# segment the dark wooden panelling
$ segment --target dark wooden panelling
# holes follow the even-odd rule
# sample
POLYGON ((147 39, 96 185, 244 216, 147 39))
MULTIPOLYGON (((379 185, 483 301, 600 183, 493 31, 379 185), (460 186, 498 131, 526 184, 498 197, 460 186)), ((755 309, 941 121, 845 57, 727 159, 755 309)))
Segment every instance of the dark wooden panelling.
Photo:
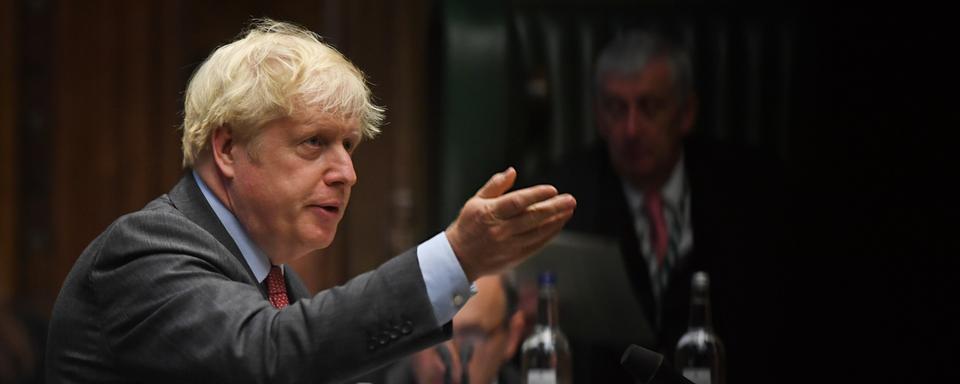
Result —
POLYGON ((428 182, 427 167, 422 166, 428 163, 426 142, 428 134, 426 114, 431 112, 426 102, 426 84, 428 84, 427 53, 429 5, 425 0, 407 3, 392 10, 395 22, 390 33, 394 38, 388 45, 394 48, 391 53, 390 62, 394 63, 382 76, 392 80, 388 93, 384 93, 384 101, 390 110, 390 124, 387 129, 396 131, 396 153, 392 171, 395 176, 394 193, 391 197, 391 222, 389 232, 392 236, 387 253, 396 253, 421 241, 426 236, 433 236, 432 232, 443 228, 426 228, 429 215, 428 182))
POLYGON ((52 160, 48 176, 50 184, 50 254, 30 258, 27 267, 32 277, 27 288, 45 296, 53 296, 73 262, 87 244, 117 217, 137 209, 164 192, 177 180, 179 158, 178 139, 176 133, 178 92, 168 84, 178 83, 177 65, 170 60, 180 56, 169 41, 161 37, 172 32, 168 22, 156 15, 169 15, 176 2, 119 2, 102 0, 85 2, 61 2, 56 4, 52 50, 51 84, 53 125, 47 134, 52 160))
POLYGON ((17 87, 17 78, 15 74, 16 31, 17 25, 12 2, 0 2, 0 80, 0 130, 0 303, 5 302, 12 296, 17 283, 17 275, 14 273, 17 269, 15 225, 17 214, 16 194, 17 188, 15 131, 16 117, 15 95, 17 87))
MULTIPOLYGON (((351 253, 347 261, 350 274, 358 273, 373 267, 389 255, 386 248, 387 214, 390 210, 389 195, 395 182, 395 175, 390 164, 397 160, 395 142, 399 131, 391 124, 384 127, 383 132, 377 139, 366 142, 359 147, 354 161, 359 181, 354 188, 350 210, 351 220, 347 222, 345 237, 351 253)), ((392 47, 396 42, 391 39, 390 30, 395 21, 388 17, 393 9, 392 3, 379 5, 371 1, 360 1, 344 3, 345 26, 342 50, 369 78, 373 90, 382 104, 392 89, 387 73, 391 64, 392 47), (376 23, 360 22, 368 19, 382 20, 376 23)), ((387 117, 392 120, 392 109, 388 109, 387 117)))
POLYGON ((51 109, 51 101, 54 87, 51 77, 51 69, 53 65, 53 14, 50 3, 36 2, 18 2, 16 16, 18 20, 16 60, 18 83, 31 85, 17 88, 15 96, 18 120, 15 124, 17 155, 17 192, 15 205, 18 209, 16 220, 17 246, 15 250, 17 283, 15 288, 17 296, 32 301, 31 305, 47 308, 52 301, 51 288, 44 288, 53 285, 47 271, 57 266, 44 264, 50 262, 51 246, 51 215, 50 192, 54 187, 49 175, 53 147, 50 143, 52 123, 57 119, 51 109), (41 291, 47 291, 42 298, 41 291))

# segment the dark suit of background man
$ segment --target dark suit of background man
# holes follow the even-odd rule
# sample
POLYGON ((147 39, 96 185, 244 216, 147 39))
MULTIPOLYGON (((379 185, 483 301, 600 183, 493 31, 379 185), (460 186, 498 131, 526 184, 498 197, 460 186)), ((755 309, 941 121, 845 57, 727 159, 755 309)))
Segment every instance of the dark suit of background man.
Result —
MULTIPOLYGON (((675 344, 688 325, 689 293, 692 273, 699 270, 710 272, 714 327, 727 346, 729 382, 764 381, 768 365, 768 339, 772 344, 780 319, 781 288, 772 282, 781 277, 775 272, 787 248, 781 239, 783 197, 778 172, 767 159, 717 143, 688 140, 697 118, 698 100, 693 88, 691 61, 682 44, 668 35, 644 31, 633 31, 619 36, 603 50, 595 65, 595 115, 603 146, 571 157, 561 164, 547 179, 578 197, 578 210, 566 228, 618 238, 633 292, 623 292, 640 303, 647 319, 618 319, 628 323, 646 322, 654 333, 651 347, 672 358, 675 344)), ((629 382, 629 378, 617 363, 629 342, 618 345, 590 345, 571 339, 577 382, 629 382)))
POLYGON ((373 103, 361 71, 312 33, 288 24, 265 20, 255 23, 245 36, 216 50, 195 73, 186 92, 183 145, 186 174, 171 191, 110 225, 80 256, 63 285, 52 314, 47 351, 47 380, 52 383, 73 382, 342 382, 395 359, 450 338, 450 320, 470 294, 470 282, 521 261, 555 234, 571 215, 576 201, 547 185, 506 193, 517 176, 513 168, 493 176, 466 205, 446 231, 342 286, 310 296, 295 274, 283 264, 330 245, 357 178, 350 157, 362 138, 376 135, 383 111, 373 103))

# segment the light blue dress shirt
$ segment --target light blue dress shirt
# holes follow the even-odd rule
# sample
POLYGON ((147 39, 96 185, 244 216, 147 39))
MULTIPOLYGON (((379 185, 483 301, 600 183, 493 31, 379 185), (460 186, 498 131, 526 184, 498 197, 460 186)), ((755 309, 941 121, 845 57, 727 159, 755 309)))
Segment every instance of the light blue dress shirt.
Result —
MULTIPOLYGON (((468 282, 456 256, 443 231, 417 247, 418 262, 437 321, 438 326, 446 324, 475 292, 475 287, 468 282)), ((213 209, 216 215, 238 247, 244 259, 258 281, 262 283, 266 278, 271 266, 268 256, 250 239, 245 230, 233 214, 209 189, 195 171, 193 176, 206 200, 213 209)))

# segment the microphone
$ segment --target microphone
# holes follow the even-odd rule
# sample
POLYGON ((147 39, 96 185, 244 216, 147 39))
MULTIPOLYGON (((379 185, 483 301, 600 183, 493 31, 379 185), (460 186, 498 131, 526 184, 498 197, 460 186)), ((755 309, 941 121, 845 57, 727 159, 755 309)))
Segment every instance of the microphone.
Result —
POLYGON ((672 369, 661 354, 655 352, 635 345, 630 345, 624 353, 621 359, 621 364, 640 384, 653 384, 657 383, 668 384, 693 384, 693 383, 672 369))

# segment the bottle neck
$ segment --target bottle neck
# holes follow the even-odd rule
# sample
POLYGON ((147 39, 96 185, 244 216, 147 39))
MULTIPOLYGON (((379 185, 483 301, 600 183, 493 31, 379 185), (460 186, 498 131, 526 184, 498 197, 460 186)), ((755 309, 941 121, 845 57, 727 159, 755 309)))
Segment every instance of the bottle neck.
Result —
POLYGON ((556 291, 553 286, 541 286, 538 301, 538 325, 546 327, 555 328, 559 326, 559 309, 556 291))
POLYGON ((691 301, 689 323, 688 325, 690 329, 699 328, 708 330, 712 330, 712 324, 710 304, 709 291, 705 289, 696 289, 692 292, 691 301))

